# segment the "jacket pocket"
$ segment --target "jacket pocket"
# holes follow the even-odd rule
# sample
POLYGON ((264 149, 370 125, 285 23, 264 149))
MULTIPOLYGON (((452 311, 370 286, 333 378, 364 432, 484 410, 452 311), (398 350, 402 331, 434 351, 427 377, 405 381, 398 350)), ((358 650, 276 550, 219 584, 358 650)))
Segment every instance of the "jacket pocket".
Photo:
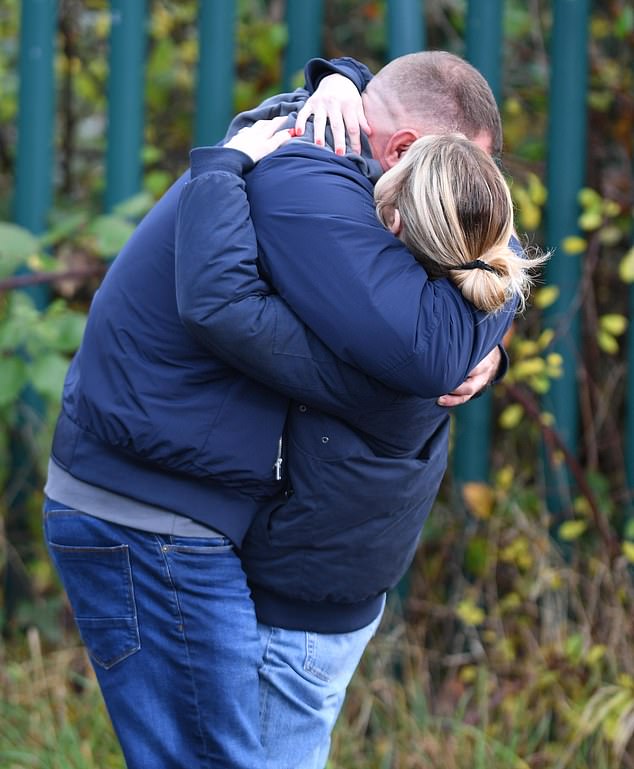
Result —
POLYGON ((69 546, 48 542, 49 551, 59 573, 69 598, 81 637, 93 661, 104 669, 111 668, 140 649, 140 641, 128 545, 109 547, 83 547, 69 546))

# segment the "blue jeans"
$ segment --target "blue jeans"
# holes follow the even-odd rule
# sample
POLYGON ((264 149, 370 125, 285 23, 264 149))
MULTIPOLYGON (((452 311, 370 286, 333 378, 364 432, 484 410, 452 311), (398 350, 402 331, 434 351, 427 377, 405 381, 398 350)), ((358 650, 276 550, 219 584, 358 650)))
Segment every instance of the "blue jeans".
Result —
POLYGON ((69 597, 81 636, 86 645, 129 769, 257 769, 266 766, 259 737, 258 708, 258 668, 261 655, 254 609, 240 562, 230 542, 224 538, 184 538, 152 534, 106 522, 47 500, 44 521, 45 536, 49 551, 69 597))
POLYGON ((376 631, 383 612, 367 626, 351 633, 327 634, 282 629, 258 623, 262 660, 260 671, 260 720, 261 736, 266 756, 266 769, 322 769, 326 764, 330 747, 330 736, 344 700, 347 687, 367 645, 376 631))

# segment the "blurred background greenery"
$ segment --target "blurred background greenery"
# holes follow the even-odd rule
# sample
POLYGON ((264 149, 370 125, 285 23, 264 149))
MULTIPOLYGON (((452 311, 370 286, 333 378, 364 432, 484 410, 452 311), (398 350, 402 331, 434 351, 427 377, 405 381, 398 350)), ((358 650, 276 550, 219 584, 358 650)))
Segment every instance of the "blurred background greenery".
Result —
MULTIPOLYGON (((605 0, 592 6, 589 29, 587 186, 579 192, 579 228, 560 244, 563 255, 583 255, 578 303, 582 320, 581 356, 576 370, 581 426, 578 450, 570 452, 540 400, 563 369, 544 314, 557 298, 557 287, 544 282, 509 340, 512 371, 494 393, 491 473, 486 481, 457 483, 449 472, 408 579, 393 597, 387 619, 355 678, 333 744, 331 767, 373 769, 634 768, 634 624, 632 492, 623 456, 628 365, 627 329, 634 277, 632 234, 632 147, 634 136, 634 10, 629 0, 605 0), (564 465, 574 481, 567 505, 555 512, 547 505, 545 466, 564 465)), ((105 214, 103 205, 110 9, 106 0, 61 0, 57 21, 54 204, 45 233, 35 235, 10 223, 16 168, 20 2, 3 0, 0 12, 0 568, 4 580, 0 608, 0 765, 8 767, 123 767, 111 729, 40 536, 41 486, 65 368, 81 336, 87 307, 105 269, 144 212, 187 165, 194 119, 198 41, 196 1, 156 0, 149 4, 142 192, 105 214), (18 290, 14 276, 20 269, 50 285, 50 303, 42 308, 29 292, 18 290), (43 273, 64 272, 54 283, 43 273)), ((547 245, 543 217, 547 199, 548 104, 553 2, 507 0, 504 11, 501 106, 505 133, 504 166, 511 178, 519 231, 531 242, 547 245)), ((233 111, 248 108, 281 88, 288 35, 283 0, 240 0, 237 4, 233 111)), ((385 0, 325 0, 321 49, 326 57, 353 55, 376 71, 388 58, 385 0)), ((466 0, 428 0, 425 4, 427 46, 465 54, 466 0)))

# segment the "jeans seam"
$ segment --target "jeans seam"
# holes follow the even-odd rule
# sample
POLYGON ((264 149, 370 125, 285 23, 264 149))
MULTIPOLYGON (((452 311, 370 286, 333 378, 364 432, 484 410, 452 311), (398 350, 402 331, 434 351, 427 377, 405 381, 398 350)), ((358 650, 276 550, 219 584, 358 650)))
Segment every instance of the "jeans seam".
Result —
MULTIPOLYGON (((196 714, 196 720, 198 735, 204 756, 208 756, 209 752, 202 725, 199 691, 193 671, 191 657, 184 619, 181 608, 177 588, 172 576, 167 555, 171 552, 170 546, 157 535, 155 539, 159 548, 159 552, 162 559, 170 590, 171 590, 177 611, 179 623, 177 629, 182 641, 184 647, 188 672, 194 696, 194 702, 196 714)), ((206 758, 205 764, 209 763, 206 758)))

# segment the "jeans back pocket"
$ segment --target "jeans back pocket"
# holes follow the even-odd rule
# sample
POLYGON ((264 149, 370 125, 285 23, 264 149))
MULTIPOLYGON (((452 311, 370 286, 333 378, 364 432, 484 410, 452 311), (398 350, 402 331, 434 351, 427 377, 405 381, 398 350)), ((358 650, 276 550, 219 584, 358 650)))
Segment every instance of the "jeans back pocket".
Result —
POLYGON ((81 637, 92 659, 103 668, 108 669, 140 649, 138 624, 128 546, 122 545, 111 547, 82 547, 62 545, 48 541, 48 547, 69 598, 81 637))

